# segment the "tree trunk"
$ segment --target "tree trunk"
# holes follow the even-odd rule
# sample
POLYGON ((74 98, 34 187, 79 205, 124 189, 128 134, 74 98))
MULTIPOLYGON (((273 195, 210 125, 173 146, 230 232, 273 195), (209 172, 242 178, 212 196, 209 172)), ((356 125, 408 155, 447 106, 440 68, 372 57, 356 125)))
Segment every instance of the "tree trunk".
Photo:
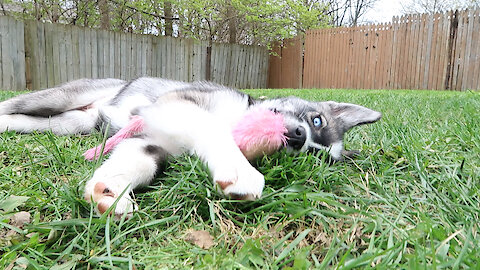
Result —
POLYGON ((110 28, 110 21, 108 5, 107 0, 98 0, 98 6, 100 14, 100 28, 102 29, 109 30, 110 28))
POLYGON ((51 18, 51 22, 54 23, 58 22, 58 21, 60 17, 60 12, 59 3, 56 1, 51 1, 53 2, 52 5, 51 18))
POLYGON ((234 7, 232 6, 230 0, 227 4, 227 15, 228 25, 229 39, 229 43, 231 44, 235 44, 237 40, 237 32, 236 17, 236 13, 234 7))
POLYGON ((173 26, 172 17, 173 19, 172 5, 170 1, 165 1, 164 4, 164 8, 165 26, 165 36, 172 36, 173 34, 173 26))

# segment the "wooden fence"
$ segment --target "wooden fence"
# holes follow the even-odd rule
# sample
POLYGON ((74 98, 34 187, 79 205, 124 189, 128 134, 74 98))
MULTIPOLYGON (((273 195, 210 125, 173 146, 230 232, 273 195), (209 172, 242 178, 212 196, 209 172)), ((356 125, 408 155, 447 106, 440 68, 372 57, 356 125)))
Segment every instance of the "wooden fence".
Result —
POLYGON ((242 88, 265 88, 267 83, 268 61, 268 51, 265 47, 228 44, 213 44, 210 49, 207 42, 187 39, 125 33, 32 21, 21 22, 5 16, 0 16, 0 89, 40 89, 49 87, 78 78, 113 78, 130 79, 142 76, 152 76, 186 81, 209 80, 233 87, 242 88))
MULTIPOLYGON (((343 88, 378 89, 445 89, 457 90, 480 89, 480 10, 466 10, 428 15, 411 15, 393 19, 392 23, 362 26, 349 28, 336 28, 307 31, 304 39, 303 56, 299 56, 293 61, 289 58, 269 62, 283 67, 295 64, 303 58, 303 73, 293 78, 298 86, 301 82, 304 88, 343 88)), ((275 74, 270 73, 269 82, 272 87, 290 87, 291 83, 282 84, 282 78, 275 78, 275 74)), ((289 46, 303 46, 297 42, 289 46)), ((272 71, 280 67, 271 67, 272 71)), ((299 48, 288 48, 292 51, 299 48)))

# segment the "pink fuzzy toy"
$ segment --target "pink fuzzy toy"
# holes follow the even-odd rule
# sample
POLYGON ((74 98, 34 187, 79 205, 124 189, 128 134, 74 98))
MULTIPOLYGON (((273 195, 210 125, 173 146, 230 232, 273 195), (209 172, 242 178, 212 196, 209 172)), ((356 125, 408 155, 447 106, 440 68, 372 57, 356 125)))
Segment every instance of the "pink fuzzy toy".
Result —
MULTIPOLYGON (((236 143, 246 158, 251 160, 264 154, 270 154, 279 149, 281 146, 286 144, 286 136, 284 135, 287 131, 284 125, 284 121, 283 116, 266 109, 254 109, 247 112, 232 130, 232 134, 236 143)), ((107 140, 103 149, 103 154, 107 154, 110 151, 121 141, 134 135, 142 131, 144 127, 143 119, 139 116, 133 116, 128 124, 113 136, 107 140)), ((91 160, 99 158, 102 148, 102 144, 87 151, 83 154, 86 159, 91 160)))
POLYGON ((244 155, 249 161, 264 154, 271 154, 280 148, 281 146, 286 144, 286 136, 284 135, 287 131, 284 125, 283 115, 275 113, 266 109, 255 109, 248 111, 232 130, 232 134, 236 143, 244 155))
MULTIPOLYGON (((142 117, 138 116, 132 116, 129 123, 127 125, 106 141, 105 145, 103 148, 103 153, 104 155, 111 151, 118 143, 124 139, 132 137, 133 135, 142 131, 144 127, 144 122, 142 117)), ((94 160, 99 158, 101 154, 102 150, 102 145, 97 146, 86 151, 83 155, 87 160, 94 160)))

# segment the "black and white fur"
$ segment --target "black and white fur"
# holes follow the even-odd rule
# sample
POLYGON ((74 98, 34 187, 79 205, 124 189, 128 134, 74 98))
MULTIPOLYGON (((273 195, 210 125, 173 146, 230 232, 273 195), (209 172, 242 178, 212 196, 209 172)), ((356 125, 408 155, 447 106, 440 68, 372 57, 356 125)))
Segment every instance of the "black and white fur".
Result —
POLYGON ((264 178, 243 155, 233 140, 231 130, 249 109, 262 107, 284 115, 288 139, 287 148, 299 151, 314 149, 328 150, 333 159, 340 160, 351 152, 343 150, 343 134, 354 126, 377 121, 382 117, 380 113, 358 105, 332 102, 312 102, 294 97, 262 100, 256 100, 245 94, 223 86, 206 82, 187 83, 156 78, 141 78, 128 82, 115 79, 84 79, 73 81, 57 87, 18 96, 0 103, 0 131, 13 130, 23 133, 47 130, 59 135, 80 133, 85 134, 109 125, 110 136, 127 124, 133 114, 144 117, 146 127, 142 134, 123 141, 116 147, 110 156, 96 171, 85 187, 85 198, 97 203, 97 210, 102 214, 120 195, 114 215, 130 214, 136 207, 129 193, 138 186, 147 184, 154 178, 161 163, 170 155, 178 155, 186 152, 197 155, 208 165, 213 179, 227 196, 245 199, 255 199, 260 197, 264 186, 264 178))

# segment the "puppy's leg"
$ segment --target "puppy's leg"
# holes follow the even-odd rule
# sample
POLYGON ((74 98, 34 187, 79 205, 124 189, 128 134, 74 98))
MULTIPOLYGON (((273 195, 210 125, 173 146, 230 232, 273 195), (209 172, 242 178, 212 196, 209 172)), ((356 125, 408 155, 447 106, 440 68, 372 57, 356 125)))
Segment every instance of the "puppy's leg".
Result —
POLYGON ((83 111, 81 110, 72 110, 49 117, 33 116, 20 114, 4 115, 0 115, 0 133, 8 130, 15 131, 22 133, 30 133, 34 131, 44 132, 45 131, 51 131, 57 135, 76 134, 88 134, 94 129, 98 120, 98 110, 94 108, 83 111))
POLYGON ((118 145, 107 160, 95 171, 93 177, 86 183, 85 192, 85 198, 89 203, 92 200, 97 203, 97 209, 98 213, 102 214, 118 200, 114 213, 117 218, 122 216, 126 211, 129 218, 136 207, 129 193, 135 188, 139 186, 148 184, 154 177, 160 164, 166 159, 167 153, 160 147, 153 144, 146 139, 138 138, 131 138, 125 140, 118 145))
POLYGON ((122 88, 126 82, 121 80, 113 79, 79 79, 51 88, 19 95, 4 101, 0 102, 0 115, 17 114, 46 117, 81 108, 102 100, 111 100, 122 88))
POLYGON ((247 161, 234 141, 229 124, 224 122, 225 116, 219 117, 189 102, 180 101, 170 102, 150 106, 141 110, 140 114, 145 119, 146 127, 145 132, 160 145, 173 154, 175 150, 169 149, 173 144, 175 148, 182 148, 198 155, 208 166, 215 182, 222 189, 225 194, 234 198, 254 200, 260 197, 264 186, 264 177, 247 161))
POLYGON ((24 133, 29 133, 35 131, 43 132, 49 130, 59 135, 78 133, 89 133, 95 126, 98 120, 99 115, 98 110, 116 96, 125 84, 123 80, 109 79, 100 79, 94 80, 84 79, 80 79, 60 85, 60 86, 16 96, 7 100, 0 102, 0 133, 9 130, 13 130, 24 133))

